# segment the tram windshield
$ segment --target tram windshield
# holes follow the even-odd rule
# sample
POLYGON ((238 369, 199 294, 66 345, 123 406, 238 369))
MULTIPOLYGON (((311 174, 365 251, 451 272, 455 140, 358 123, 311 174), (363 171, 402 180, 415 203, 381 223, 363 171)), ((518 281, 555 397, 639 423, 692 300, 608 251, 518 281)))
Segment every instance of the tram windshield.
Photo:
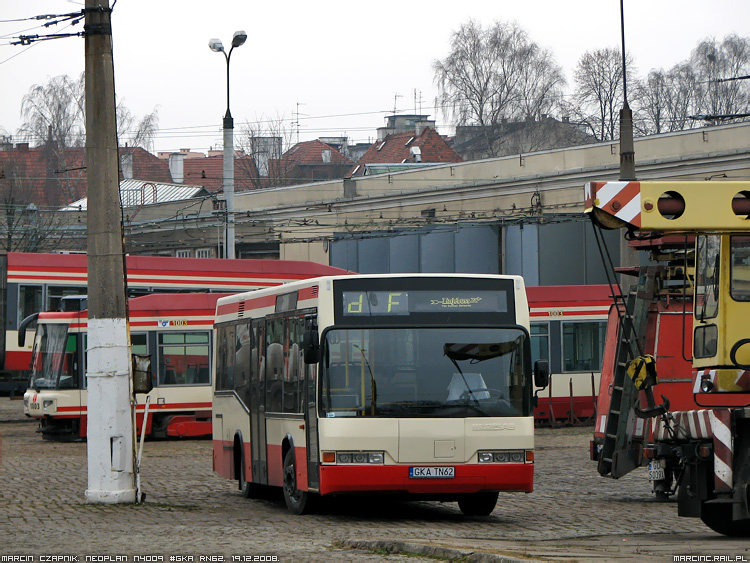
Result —
POLYGON ((69 389, 78 387, 76 363, 77 361, 76 338, 74 334, 68 334, 68 324, 38 324, 33 348, 30 384, 33 389, 69 389))
POLYGON ((368 328, 334 329, 327 332, 325 337, 323 370, 321 380, 321 417, 439 417, 444 418, 524 416, 530 414, 529 383, 524 374, 527 335, 522 329, 472 328, 441 327, 437 328, 368 328))

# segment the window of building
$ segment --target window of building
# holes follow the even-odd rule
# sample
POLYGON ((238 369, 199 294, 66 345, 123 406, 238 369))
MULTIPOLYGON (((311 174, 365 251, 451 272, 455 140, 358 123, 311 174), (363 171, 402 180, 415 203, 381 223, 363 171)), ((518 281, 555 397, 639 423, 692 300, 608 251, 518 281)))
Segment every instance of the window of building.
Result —
POLYGON ((181 258, 188 258, 192 257, 192 250, 187 249, 189 250, 177 250, 176 253, 176 257, 181 258))
POLYGON ((200 249, 196 249, 196 258, 212 258, 213 256, 213 249, 211 248, 202 248, 200 249))

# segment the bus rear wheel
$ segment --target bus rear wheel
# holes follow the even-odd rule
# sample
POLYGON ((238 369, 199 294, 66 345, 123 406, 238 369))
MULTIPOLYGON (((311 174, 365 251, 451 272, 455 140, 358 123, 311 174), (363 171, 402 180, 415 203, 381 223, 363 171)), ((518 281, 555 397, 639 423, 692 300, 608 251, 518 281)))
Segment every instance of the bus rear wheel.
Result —
POLYGON ((487 516, 492 513, 496 505, 498 497, 498 492, 479 492, 481 493, 468 494, 458 500, 458 505, 463 514, 470 516, 487 516))
POLYGON ((283 469, 283 494, 286 505, 290 512, 297 515, 303 514, 309 510, 310 501, 308 493, 297 488, 295 453, 293 448, 290 448, 284 456, 283 469))
POLYGON ((732 520, 732 503, 706 503, 704 502, 701 509, 701 520, 710 528, 716 532, 731 537, 750 537, 750 519, 732 520))

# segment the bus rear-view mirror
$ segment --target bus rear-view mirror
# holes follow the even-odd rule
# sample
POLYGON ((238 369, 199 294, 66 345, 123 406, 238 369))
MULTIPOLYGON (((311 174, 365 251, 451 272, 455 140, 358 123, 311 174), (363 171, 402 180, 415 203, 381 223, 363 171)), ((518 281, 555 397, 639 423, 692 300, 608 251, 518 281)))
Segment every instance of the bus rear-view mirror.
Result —
POLYGON ((549 364, 547 360, 537 360, 534 364, 534 383, 536 387, 543 388, 547 387, 549 383, 549 364))

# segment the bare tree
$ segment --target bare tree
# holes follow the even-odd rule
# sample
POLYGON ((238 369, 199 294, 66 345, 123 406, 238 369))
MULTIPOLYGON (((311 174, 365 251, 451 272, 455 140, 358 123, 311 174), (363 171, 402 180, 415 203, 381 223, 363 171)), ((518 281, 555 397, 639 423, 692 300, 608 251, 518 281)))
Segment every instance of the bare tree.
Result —
POLYGON ((733 34, 727 36, 720 43, 713 39, 707 39, 701 42, 691 54, 690 63, 700 86, 694 112, 709 116, 725 116, 748 112, 748 105, 750 101, 750 86, 746 80, 725 80, 748 75, 750 71, 750 39, 733 34))
POLYGON ((83 75, 77 80, 73 80, 65 74, 50 79, 45 85, 33 85, 22 101, 21 114, 24 120, 23 124, 17 133, 19 137, 33 145, 39 146, 46 143, 52 143, 62 147, 83 147, 85 140, 85 122, 83 100, 83 75))
MULTIPOLYGON (((585 126, 600 141, 616 140, 619 135, 619 114, 623 101, 623 80, 621 51, 612 47, 584 53, 579 61, 574 73, 575 84, 574 111, 579 122, 585 126)), ((635 86, 635 71, 631 57, 627 55, 626 62, 628 85, 635 86)))
MULTIPOLYGON (((255 177, 253 183, 255 188, 285 185, 288 181, 282 157, 285 151, 293 145, 294 131, 289 122, 283 115, 278 115, 274 118, 257 117, 255 121, 246 121, 242 127, 237 142, 237 148, 251 156, 255 167, 253 171, 247 170, 248 173, 252 172, 255 177)), ((240 160, 235 165, 241 167, 248 165, 240 160)))
MULTIPOLYGON (((67 74, 51 78, 45 85, 33 85, 22 101, 21 113, 24 121, 17 134, 22 139, 35 146, 50 145, 61 148, 82 147, 85 143, 85 121, 84 76, 82 73, 77 80, 71 79, 67 74)), ((127 143, 132 146, 141 146, 147 149, 153 146, 153 141, 158 125, 158 114, 157 109, 140 120, 134 117, 122 103, 118 103, 117 109, 118 133, 121 144, 127 143)))
POLYGON ((117 121, 118 137, 120 145, 126 144, 133 147, 141 147, 148 151, 153 151, 153 141, 158 128, 158 109, 156 109, 139 120, 122 103, 118 103, 116 110, 117 114, 117 121))
POLYGON ((0 180, 0 252, 41 252, 64 248, 68 250, 81 250, 85 248, 85 229, 75 229, 68 221, 66 216, 55 208, 46 208, 35 205, 31 200, 30 193, 32 192, 27 172, 24 168, 23 160, 8 156, 3 163, 3 174, 0 180))
POLYGON ((488 151, 492 156, 495 136, 504 120, 533 120, 550 111, 560 100, 565 80, 561 69, 549 51, 542 49, 516 24, 497 22, 491 27, 485 28, 475 21, 471 20, 464 24, 452 36, 450 53, 445 59, 436 61, 433 65, 435 80, 440 92, 439 100, 450 119, 457 125, 479 125, 486 138, 488 151))
POLYGON ((644 135, 683 130, 695 126, 695 121, 689 118, 694 109, 697 92, 699 88, 697 79, 690 65, 686 63, 680 63, 668 71, 658 70, 652 70, 645 81, 637 90, 637 108, 635 112, 635 125, 638 132, 644 135))

